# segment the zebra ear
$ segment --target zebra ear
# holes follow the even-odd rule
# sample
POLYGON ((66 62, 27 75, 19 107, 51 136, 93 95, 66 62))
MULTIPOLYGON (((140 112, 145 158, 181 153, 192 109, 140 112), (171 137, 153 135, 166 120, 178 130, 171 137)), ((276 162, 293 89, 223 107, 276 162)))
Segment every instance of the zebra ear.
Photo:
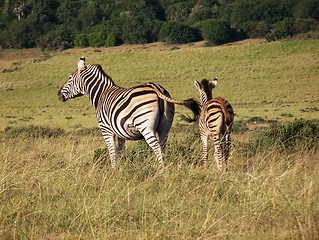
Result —
POLYGON ((86 68, 85 63, 85 57, 81 57, 77 64, 78 66, 78 71, 84 70, 86 68))
POLYGON ((213 90, 217 85, 218 78, 216 76, 213 81, 209 84, 210 88, 210 90, 213 90))
POLYGON ((199 90, 201 89, 201 85, 195 78, 194 83, 195 87, 199 90))

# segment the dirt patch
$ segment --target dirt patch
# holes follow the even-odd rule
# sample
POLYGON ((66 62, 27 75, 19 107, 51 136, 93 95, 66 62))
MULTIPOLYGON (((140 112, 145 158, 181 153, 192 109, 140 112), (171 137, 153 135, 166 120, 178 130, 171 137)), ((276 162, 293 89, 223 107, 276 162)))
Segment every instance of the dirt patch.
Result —
POLYGON ((231 46, 236 45, 234 46, 240 45, 255 44, 261 44, 266 42, 266 40, 264 39, 244 39, 246 40, 239 41, 228 43, 226 43, 224 44, 219 46, 223 47, 227 46, 231 46))

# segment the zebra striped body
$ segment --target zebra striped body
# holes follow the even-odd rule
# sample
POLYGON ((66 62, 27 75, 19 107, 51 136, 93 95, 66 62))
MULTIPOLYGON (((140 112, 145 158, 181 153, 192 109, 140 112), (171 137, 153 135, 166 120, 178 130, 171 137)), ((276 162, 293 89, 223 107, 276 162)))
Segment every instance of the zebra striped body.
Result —
POLYGON ((118 150, 123 152, 125 140, 138 140, 143 138, 154 151, 158 161, 160 169, 164 168, 163 158, 163 154, 169 131, 171 127, 174 115, 174 103, 184 105, 189 108, 194 112, 194 118, 196 118, 200 111, 197 102, 193 100, 185 100, 181 101, 173 100, 165 89, 159 85, 154 83, 149 83, 136 86, 127 89, 117 86, 113 81, 103 70, 100 65, 94 64, 86 66, 83 58, 78 64, 78 71, 71 75, 69 80, 59 92, 59 98, 62 102, 80 95, 85 95, 89 98, 96 110, 97 120, 103 136, 108 148, 112 167, 115 168, 115 158, 116 156, 115 141, 116 136, 118 140, 118 150), (156 132, 158 135, 159 140, 156 137, 156 132))
POLYGON ((207 154, 208 137, 210 136, 213 138, 214 146, 214 157, 217 164, 219 170, 227 169, 227 161, 229 156, 231 141, 230 137, 232 124, 234 119, 234 112, 232 107, 227 100, 220 97, 212 98, 212 92, 213 88, 217 85, 217 78, 213 82, 209 82, 209 81, 205 79, 200 83, 195 80, 194 84, 199 91, 202 105, 201 113, 199 119, 199 128, 202 144, 202 161, 205 166, 207 165, 208 152, 207 154))

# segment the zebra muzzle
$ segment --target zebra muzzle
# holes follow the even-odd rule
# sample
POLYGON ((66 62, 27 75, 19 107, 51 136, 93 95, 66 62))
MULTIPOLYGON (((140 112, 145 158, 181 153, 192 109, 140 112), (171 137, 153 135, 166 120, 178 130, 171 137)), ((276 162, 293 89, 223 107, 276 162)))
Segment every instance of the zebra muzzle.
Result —
POLYGON ((57 94, 58 95, 58 99, 63 102, 67 101, 66 100, 66 99, 62 93, 61 94, 61 90, 59 90, 57 94))

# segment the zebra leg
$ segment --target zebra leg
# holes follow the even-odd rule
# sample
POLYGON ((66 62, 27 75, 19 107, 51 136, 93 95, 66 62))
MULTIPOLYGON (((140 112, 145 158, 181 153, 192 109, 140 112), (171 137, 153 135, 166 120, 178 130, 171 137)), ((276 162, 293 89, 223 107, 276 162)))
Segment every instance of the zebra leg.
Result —
POLYGON ((164 154, 166 146, 166 144, 168 137, 168 133, 171 127, 171 122, 167 120, 163 121, 161 121, 158 129, 157 129, 159 140, 160 145, 162 149, 163 154, 164 154))
POLYGON ((125 143, 125 139, 123 138, 118 137, 118 153, 121 154, 124 152, 125 143))
POLYGON ((111 166, 114 170, 115 169, 116 163, 116 157, 115 140, 115 136, 113 135, 103 135, 105 141, 107 146, 111 162, 111 166))
MULTIPOLYGON (((168 136, 168 134, 171 128, 174 116, 174 112, 175 108, 174 109, 174 104, 169 103, 165 101, 164 104, 164 112, 159 123, 157 130, 159 138, 159 141, 162 148, 163 153, 165 152, 166 144, 168 136)), ((167 93, 169 97, 171 96, 167 93)))
POLYGON ((202 163, 205 168, 207 168, 207 164, 208 152, 207 145, 208 147, 208 137, 205 133, 201 133, 202 149, 202 163))
POLYGON ((230 151, 231 145, 230 131, 229 133, 227 130, 225 137, 224 153, 225 163, 226 169, 227 171, 227 165, 230 151))
POLYGON ((159 137, 159 142, 162 149, 163 155, 165 152, 166 144, 168 136, 168 133, 162 133, 160 132, 158 133, 159 137))
POLYGON ((223 163, 224 165, 223 156, 222 146, 219 135, 218 134, 214 134, 213 136, 214 146, 214 157, 217 164, 218 169, 221 170, 223 169, 223 163))
POLYGON ((151 148, 154 152, 156 156, 159 166, 159 173, 163 173, 164 167, 163 158, 163 154, 161 146, 159 142, 156 137, 155 133, 151 131, 147 130, 145 130, 141 132, 145 139, 145 140, 147 143, 151 148))

